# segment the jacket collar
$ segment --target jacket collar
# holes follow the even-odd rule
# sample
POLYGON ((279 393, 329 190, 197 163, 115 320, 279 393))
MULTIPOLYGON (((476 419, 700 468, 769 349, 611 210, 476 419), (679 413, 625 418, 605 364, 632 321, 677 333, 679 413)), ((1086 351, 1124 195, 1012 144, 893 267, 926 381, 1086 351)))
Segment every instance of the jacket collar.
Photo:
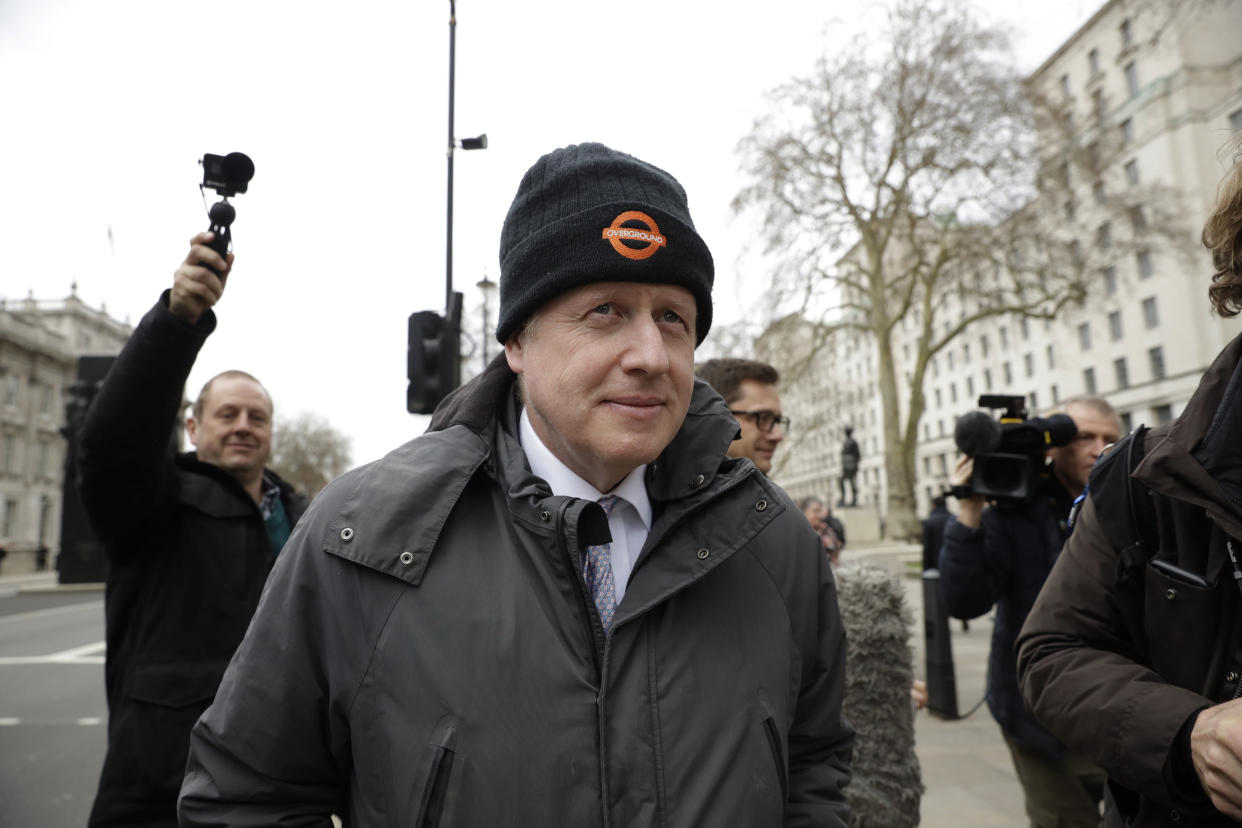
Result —
POLYGON ((1159 436, 1160 432, 1153 432, 1156 441, 1134 472, 1134 478, 1154 491, 1205 508, 1213 519, 1235 537, 1242 537, 1242 447, 1236 437, 1242 430, 1242 336, 1238 336, 1220 353, 1205 373, 1198 387, 1180 416, 1159 436))
MULTIPOLYGON (((434 412, 428 432, 357 472, 357 482, 326 532, 325 540, 330 552, 418 585, 452 510, 472 477, 481 470, 495 478, 504 490, 514 518, 536 531, 550 531, 554 523, 571 526, 570 534, 584 543, 608 542, 607 518, 596 503, 553 497, 545 482, 531 472, 517 437, 519 404, 515 386, 516 378, 501 353, 480 375, 451 393, 434 412), (560 513, 556 522, 544 515, 552 510, 560 513), (384 543, 364 542, 382 537, 384 543)), ((740 431, 722 398, 707 384, 696 378, 688 415, 672 441, 647 470, 647 492, 655 507, 683 498, 694 500, 721 486, 721 478, 754 473, 751 461, 727 458, 727 447, 740 431)))

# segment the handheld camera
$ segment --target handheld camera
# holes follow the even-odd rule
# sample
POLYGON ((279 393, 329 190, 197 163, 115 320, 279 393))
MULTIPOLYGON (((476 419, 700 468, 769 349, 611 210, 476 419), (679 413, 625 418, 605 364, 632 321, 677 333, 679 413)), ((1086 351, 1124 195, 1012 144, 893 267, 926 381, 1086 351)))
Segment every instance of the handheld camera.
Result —
POLYGON ((212 189, 221 197, 220 201, 212 205, 208 212, 210 223, 209 230, 216 235, 209 246, 225 258, 231 245, 231 225, 236 215, 234 207, 228 201, 229 197, 246 192, 249 183, 255 172, 254 164, 248 156, 237 151, 224 156, 205 154, 200 160, 203 170, 203 180, 199 190, 212 189))
POLYGON ((959 418, 954 435, 958 450, 974 459, 972 477, 966 484, 954 487, 949 493, 956 497, 981 495, 1002 503, 1016 504, 1030 501, 1036 493, 1039 476, 1044 470, 1047 449, 1069 444, 1077 436, 1077 427, 1068 415, 1060 413, 1044 418, 1029 418, 1023 395, 985 394, 979 397, 978 407, 1002 411, 998 421, 983 411, 970 412, 959 418))

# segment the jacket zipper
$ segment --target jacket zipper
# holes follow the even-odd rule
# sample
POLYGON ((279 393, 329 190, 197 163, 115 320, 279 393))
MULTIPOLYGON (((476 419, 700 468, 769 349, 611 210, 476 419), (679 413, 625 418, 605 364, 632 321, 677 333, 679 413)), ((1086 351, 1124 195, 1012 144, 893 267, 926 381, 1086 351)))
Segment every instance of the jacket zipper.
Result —
POLYGON ((775 769, 780 783, 782 801, 788 801, 788 781, 786 775, 785 765, 780 736, 773 718, 769 716, 763 720, 763 725, 775 765, 775 769))

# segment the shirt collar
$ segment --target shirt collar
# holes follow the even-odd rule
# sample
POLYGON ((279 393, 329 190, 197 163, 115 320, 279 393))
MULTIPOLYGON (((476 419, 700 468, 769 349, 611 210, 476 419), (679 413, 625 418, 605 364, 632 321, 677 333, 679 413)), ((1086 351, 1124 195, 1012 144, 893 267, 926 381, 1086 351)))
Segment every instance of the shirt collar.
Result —
POLYGON ((652 510, 644 481, 647 464, 641 465, 634 469, 609 493, 602 493, 570 469, 547 448, 532 426, 527 409, 522 409, 519 425, 519 439, 533 473, 547 481, 553 493, 560 496, 568 496, 597 501, 607 494, 614 495, 632 505, 648 531, 652 522, 652 510))

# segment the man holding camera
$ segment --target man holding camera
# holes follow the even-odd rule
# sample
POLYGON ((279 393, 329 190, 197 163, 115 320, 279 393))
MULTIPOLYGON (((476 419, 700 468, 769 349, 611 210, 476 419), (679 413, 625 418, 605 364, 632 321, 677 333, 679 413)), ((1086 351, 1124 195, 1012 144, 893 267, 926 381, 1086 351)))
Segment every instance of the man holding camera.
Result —
POLYGON ((93 400, 81 432, 80 468, 82 501, 110 559, 106 598, 106 687, 109 711, 108 748, 89 825, 176 828, 176 805, 194 722, 212 700, 228 662, 244 634, 273 561, 305 508, 305 499, 265 467, 271 450, 272 402, 266 390, 250 374, 229 370, 206 383, 185 423, 196 452, 175 455, 171 443, 187 377, 216 320, 212 307, 222 295, 232 262, 208 246, 215 238, 210 232, 197 234, 170 287, 140 322, 93 400))
MULTIPOLYGON (((1034 497, 1022 502, 987 505, 983 496, 960 497, 958 514, 946 529, 939 560, 941 596, 949 615, 966 620, 980 616, 997 606, 987 678, 987 704, 1001 728, 1025 794, 1026 809, 1034 828, 1057 826, 1097 826, 1100 819, 1099 804, 1103 794, 1104 775, 1097 767, 1070 752, 1039 724, 1024 706, 1018 687, 1014 646, 1016 637, 1056 559, 1067 534, 1066 526, 1073 500, 1083 491, 1091 468, 1106 446, 1118 440, 1121 422, 1111 405, 1101 398, 1084 396, 1069 400, 1064 409, 1077 427, 1077 436, 1066 445, 1048 450, 1049 461, 1034 497)), ((955 486, 967 485, 973 471, 973 457, 961 458, 950 481, 955 486)))

